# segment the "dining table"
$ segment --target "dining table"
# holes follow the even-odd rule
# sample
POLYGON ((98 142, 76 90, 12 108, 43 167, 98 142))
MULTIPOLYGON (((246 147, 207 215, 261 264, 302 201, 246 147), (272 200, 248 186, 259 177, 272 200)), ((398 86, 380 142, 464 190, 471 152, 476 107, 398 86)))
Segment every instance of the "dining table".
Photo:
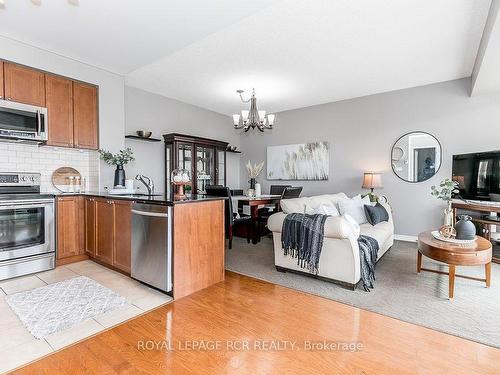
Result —
POLYGON ((258 243, 260 239, 259 226, 259 222, 258 211, 261 207, 269 205, 274 205, 274 209, 276 212, 279 211, 280 205, 281 195, 262 194, 263 195, 251 197, 242 195, 232 196, 233 203, 233 207, 236 208, 237 207, 239 213, 243 212, 243 207, 248 206, 250 210, 250 214, 253 220, 253 234, 252 243, 254 244, 258 243))

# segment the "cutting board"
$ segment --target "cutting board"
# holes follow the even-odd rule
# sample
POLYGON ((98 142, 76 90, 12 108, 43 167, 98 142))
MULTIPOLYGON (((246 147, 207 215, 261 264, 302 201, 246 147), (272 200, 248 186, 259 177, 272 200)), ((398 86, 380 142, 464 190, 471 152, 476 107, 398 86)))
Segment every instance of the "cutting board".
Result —
MULTIPOLYGON (((80 184, 82 181, 80 172, 75 169, 71 167, 60 167, 53 172, 52 177, 52 183, 56 189, 62 192, 70 192, 70 185, 71 177, 73 177, 73 182, 75 185, 77 176, 80 180, 80 184)), ((73 186, 74 188, 73 192, 77 189, 73 186)))

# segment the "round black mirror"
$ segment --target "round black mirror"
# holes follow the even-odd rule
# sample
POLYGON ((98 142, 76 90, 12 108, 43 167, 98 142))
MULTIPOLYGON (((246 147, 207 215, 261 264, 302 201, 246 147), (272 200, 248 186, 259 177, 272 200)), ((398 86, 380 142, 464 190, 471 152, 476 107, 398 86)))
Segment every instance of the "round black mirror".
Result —
POLYGON ((441 145, 437 139, 431 134, 424 132, 411 132, 400 137, 394 144, 391 151, 391 165, 394 172, 398 177, 405 181, 414 183, 428 180, 436 174, 440 169, 442 158, 442 150, 441 145))

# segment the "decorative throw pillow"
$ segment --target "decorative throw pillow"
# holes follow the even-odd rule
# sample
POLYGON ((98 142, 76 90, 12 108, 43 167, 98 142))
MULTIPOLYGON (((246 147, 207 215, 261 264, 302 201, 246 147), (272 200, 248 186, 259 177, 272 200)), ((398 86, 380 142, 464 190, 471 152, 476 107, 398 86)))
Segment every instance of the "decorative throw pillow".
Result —
POLYGON ((351 225, 353 228, 355 232, 359 232, 360 228, 359 224, 356 221, 353 217, 348 214, 347 214, 343 216, 351 225))
POLYGON ((387 210, 379 203, 378 202, 375 206, 367 205, 364 206, 366 217, 369 223, 373 226, 374 226, 381 222, 389 220, 389 216, 387 210))
POLYGON ((351 216, 358 224, 363 224, 367 222, 367 220, 364 209, 364 205, 370 205, 370 200, 368 196, 365 196, 363 199, 359 194, 351 199, 343 199, 338 202, 339 209, 340 215, 344 216, 347 214, 351 216))
POLYGON ((333 204, 322 204, 315 210, 316 212, 314 213, 332 216, 337 217, 335 216, 340 216, 340 214, 337 209, 333 204))

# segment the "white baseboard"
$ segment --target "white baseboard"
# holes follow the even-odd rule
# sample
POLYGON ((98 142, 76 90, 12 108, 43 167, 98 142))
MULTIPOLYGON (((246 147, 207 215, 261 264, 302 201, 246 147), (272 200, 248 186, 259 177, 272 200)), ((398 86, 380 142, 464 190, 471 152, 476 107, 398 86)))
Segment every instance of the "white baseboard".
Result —
POLYGON ((396 234, 394 236, 395 241, 396 240, 408 242, 417 242, 418 238, 417 236, 404 235, 400 235, 396 234))

